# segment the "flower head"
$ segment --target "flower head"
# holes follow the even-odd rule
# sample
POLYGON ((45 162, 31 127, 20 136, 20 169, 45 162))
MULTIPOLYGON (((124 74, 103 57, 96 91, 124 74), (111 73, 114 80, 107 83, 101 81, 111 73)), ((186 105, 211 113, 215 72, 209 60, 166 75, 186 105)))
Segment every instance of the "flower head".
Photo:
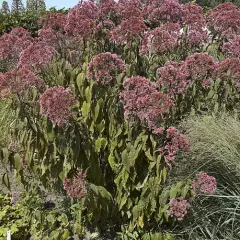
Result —
POLYGON ((178 41, 181 37, 180 30, 180 25, 177 23, 168 23, 149 31, 144 35, 142 42, 141 50, 140 54, 144 54, 148 52, 157 54, 175 50, 173 49, 178 46, 178 41))
POLYGON ((154 6, 151 10, 149 17, 150 22, 159 24, 165 22, 177 22, 181 19, 182 13, 182 8, 180 2, 179 4, 179 0, 162 0, 160 6, 156 6, 158 5, 153 3, 153 7, 154 6))
POLYGON ((130 119, 133 117, 137 117, 143 122, 147 123, 147 126, 151 129, 156 129, 158 121, 159 121, 164 113, 166 113, 173 104, 170 98, 165 94, 159 92, 156 87, 156 84, 152 82, 148 79, 143 77, 135 76, 130 78, 126 79, 123 85, 125 89, 121 93, 120 97, 124 105, 125 115, 126 119, 130 119))
POLYGON ((167 214, 172 217, 176 217, 178 221, 182 221, 187 213, 188 213, 188 211, 191 206, 188 202, 188 201, 182 198, 182 197, 178 197, 180 198, 171 199, 169 203, 169 210, 167 210, 167 214))
POLYGON ((201 172, 197 174, 192 184, 192 187, 195 194, 215 194, 216 190, 216 181, 215 177, 211 176, 210 176, 205 172, 201 172))
POLYGON ((49 46, 45 43, 41 42, 37 42, 30 45, 24 50, 21 52, 19 61, 18 66, 21 67, 36 68, 34 67, 38 68, 43 66, 52 60, 53 56, 54 56, 55 50, 53 47, 49 46))
POLYGON ((89 64, 88 69, 89 73, 88 76, 89 78, 93 78, 105 84, 112 82, 112 81, 116 75, 126 70, 124 62, 115 54, 111 54, 110 52, 105 52, 107 53, 101 53, 95 56, 91 62, 89 64))
POLYGON ((215 76, 220 78, 227 79, 237 79, 237 81, 240 77, 240 58, 234 57, 232 58, 227 58, 222 61, 218 63, 217 64, 215 72, 215 76))
POLYGON ((223 49, 223 50, 226 54, 227 56, 234 57, 238 57, 239 59, 240 55, 240 36, 238 36, 231 41, 231 42, 224 44, 223 49))
POLYGON ((211 76, 216 67, 215 62, 212 56, 211 56, 206 53, 194 53, 194 54, 186 58, 185 63, 184 61, 184 66, 189 75, 189 77, 193 80, 199 79, 203 79, 209 76, 211 76))
POLYGON ((86 180, 85 182, 86 175, 82 173, 78 173, 78 175, 73 177, 73 178, 68 179, 64 179, 64 183, 63 184, 66 191, 69 197, 70 196, 72 198, 76 198, 80 199, 85 197, 87 195, 86 184, 86 180))
POLYGON ((215 8, 208 12, 208 26, 215 31, 220 33, 223 36, 225 36, 230 39, 239 34, 240 26, 240 10, 237 6, 232 3, 224 3, 220 4, 215 8))
POLYGON ((16 93, 20 95, 22 95, 25 91, 31 87, 39 87, 43 86, 43 80, 39 78, 36 74, 27 68, 21 68, 17 70, 11 70, 5 73, 0 75, 0 91, 1 93, 5 92, 4 93, 8 92, 8 94, 12 93, 16 93))
POLYGON ((40 103, 42 110, 42 114, 48 116, 52 122, 52 123, 56 124, 61 127, 62 126, 67 123, 69 119, 71 116, 70 108, 76 103, 76 101, 73 96, 72 91, 61 86, 55 86, 55 87, 47 89, 40 97, 40 103))
POLYGON ((76 36, 84 38, 88 38, 95 32, 96 26, 95 22, 96 22, 98 16, 99 10, 93 0, 91 1, 86 1, 88 2, 81 1, 73 8, 69 11, 65 27, 65 31, 70 35, 76 36))
POLYGON ((121 44, 125 44, 129 43, 134 40, 140 37, 141 37, 142 34, 147 28, 144 22, 142 17, 130 17, 130 18, 122 20, 120 24, 111 31, 111 40, 117 42, 115 43, 119 45, 121 44))
POLYGON ((158 86, 159 86, 161 91, 163 91, 172 95, 178 94, 184 92, 187 86, 187 76, 186 72, 184 68, 181 68, 181 65, 175 62, 171 61, 168 61, 164 66, 157 69, 158 86))
POLYGON ((0 39, 0 60, 4 60, 7 61, 10 65, 10 67, 15 67, 19 59, 19 56, 21 52, 22 51, 30 45, 33 41, 33 39, 30 34, 26 29, 19 27, 13 29, 9 34, 5 33, 0 39))
POLYGON ((185 135, 184 134, 180 134, 178 130, 174 127, 171 127, 166 130, 166 137, 165 146, 160 148, 160 152, 163 154, 165 161, 167 164, 171 164, 175 163, 175 158, 177 153, 180 151, 188 152, 189 150, 189 145, 190 147, 189 141, 185 135))

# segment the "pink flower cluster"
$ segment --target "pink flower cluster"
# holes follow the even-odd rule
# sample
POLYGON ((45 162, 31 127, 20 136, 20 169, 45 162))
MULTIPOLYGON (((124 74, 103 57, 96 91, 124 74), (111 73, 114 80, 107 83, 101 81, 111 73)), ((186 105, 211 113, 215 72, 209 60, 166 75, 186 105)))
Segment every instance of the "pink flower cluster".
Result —
POLYGON ((188 212, 188 211, 191 206, 188 202, 188 201, 182 198, 183 197, 177 197, 179 198, 172 199, 170 200, 169 205, 169 210, 167 210, 167 214, 172 217, 176 217, 178 221, 182 221, 188 212))
POLYGON ((125 80, 123 85, 124 89, 121 93, 120 97, 124 105, 125 116, 127 120, 132 118, 130 117, 137 117, 143 122, 147 123, 148 129, 156 129, 158 121, 161 119, 163 114, 166 113, 173 104, 172 100, 165 94, 159 92, 156 87, 156 84, 152 82, 148 79, 143 77, 138 76, 134 76, 125 80))
POLYGON ((223 49, 223 50, 226 54, 227 56, 234 57, 240 57, 240 36, 238 36, 235 38, 229 43, 224 44, 223 49))
POLYGON ((95 31, 96 27, 95 21, 96 22, 98 15, 98 8, 94 2, 94 0, 93 0, 85 2, 81 1, 75 6, 75 7, 70 10, 67 17, 67 21, 65 26, 65 30, 69 35, 78 36, 83 37, 81 38, 86 38, 90 37, 95 31))
POLYGON ((67 17, 65 14, 59 13, 48 13, 40 19, 38 23, 43 26, 39 32, 39 40, 42 42, 46 43, 46 44, 55 48, 58 48, 59 46, 66 38, 64 29, 65 27, 67 17))
POLYGON ((42 29, 51 29, 55 31, 64 31, 65 26, 67 17, 65 14, 61 13, 48 13, 40 19, 38 23, 40 25, 42 25, 42 29))
POLYGON ((194 46, 198 46, 204 42, 208 39, 208 33, 206 29, 206 21, 203 15, 203 10, 201 7, 194 3, 187 3, 183 5, 183 15, 182 22, 183 26, 187 26, 187 39, 190 44, 194 46))
POLYGON ((141 37, 142 34, 147 28, 144 22, 142 17, 132 17, 125 20, 122 20, 122 21, 119 26, 115 27, 111 32, 111 40, 116 42, 117 45, 129 43, 134 40, 140 37, 141 37))
POLYGON ((64 179, 64 183, 63 184, 66 191, 69 197, 70 196, 71 198, 75 198, 79 199, 83 198, 87 195, 86 184, 86 179, 85 181, 86 175, 82 173, 78 173, 78 175, 72 178, 68 179, 64 179))
POLYGON ((22 69, 15 70, 11 70, 5 73, 0 75, 0 91, 2 96, 6 94, 7 93, 11 94, 12 93, 16 93, 21 95, 23 93, 29 88, 32 87, 39 87, 43 86, 43 80, 42 80, 33 72, 26 68, 20 68, 22 69))
POLYGON ((180 29, 180 25, 177 23, 168 23, 149 31, 145 34, 142 40, 142 44, 140 53, 142 54, 151 53, 157 54, 164 53, 171 51, 172 52, 178 45, 178 41, 181 37, 180 29))
POLYGON ((206 53, 195 53, 186 58, 186 60, 179 63, 173 62, 171 61, 166 63, 164 66, 157 69, 157 73, 158 85, 161 91, 169 94, 173 97, 176 94, 183 93, 187 87, 196 81, 201 81, 201 84, 204 89, 208 88, 212 82, 212 77, 214 76, 217 66, 217 65, 212 56, 211 56, 206 53))
POLYGON ((53 124, 55 124, 59 126, 60 127, 67 123, 69 119, 71 116, 70 108, 76 103, 76 101, 73 96, 72 91, 61 86, 55 86, 55 87, 47 89, 40 97, 40 105, 42 109, 42 114, 49 117, 53 124))
POLYGON ((103 84, 107 84, 113 81, 114 77, 118 74, 125 71, 126 70, 124 62, 115 54, 111 54, 110 52, 105 52, 107 53, 101 53, 95 56, 89 64, 88 69, 88 78, 92 78, 103 83, 103 84))
POLYGON ((0 39, 0 60, 5 60, 10 61, 16 64, 18 60, 20 54, 22 50, 26 48, 27 46, 33 42, 33 38, 32 38, 29 33, 26 29, 19 27, 18 28, 14 28, 9 34, 4 34, 0 39))
POLYGON ((145 26, 142 10, 142 5, 140 1, 138 0, 121 0, 116 6, 116 7, 118 14, 118 18, 120 19, 120 23, 112 30, 110 34, 111 36, 110 40, 115 41, 117 45, 123 44, 127 44, 138 38, 142 36, 143 32, 147 29, 146 24, 145 26))
POLYGON ((192 187, 195 194, 215 194, 217 185, 216 186, 216 181, 215 177, 211 176, 210 176, 205 172, 201 172, 197 174, 192 184, 192 187))
POLYGON ((227 58, 222 61, 218 63, 217 63, 215 72, 215 76, 224 79, 230 79, 230 78, 239 80, 240 76, 240 58, 234 57, 232 58, 227 58))
POLYGON ((231 3, 222 3, 208 13, 208 24, 209 28, 214 30, 215 31, 220 33, 221 35, 231 39, 232 38, 236 35, 240 34, 239 33, 240 27, 240 9, 235 5, 231 3))
POLYGON ((53 56, 54 56, 55 50, 53 47, 49 46, 45 43, 41 42, 37 42, 28 46, 26 49, 21 52, 19 61, 18 66, 21 67, 26 67, 36 69, 34 68, 39 68, 43 66, 52 60, 53 56))
POLYGON ((211 76, 214 71, 216 66, 213 57, 209 55, 206 53, 194 53, 194 54, 186 58, 185 63, 184 61, 184 66, 189 75, 189 77, 193 80, 197 79, 202 80, 207 77, 210 76, 211 76))
POLYGON ((149 17, 149 21, 153 23, 157 23, 159 24, 163 22, 176 22, 180 21, 182 14, 182 7, 178 0, 162 0, 160 5, 156 4, 158 3, 154 1, 153 0, 152 7, 149 17))
POLYGON ((187 85, 187 81, 188 73, 186 73, 185 68, 181 68, 181 64, 171 61, 170 61, 165 64, 165 66, 158 68, 157 71, 158 85, 161 91, 168 93, 173 96, 177 94, 181 93, 185 91, 187 85))
POLYGON ((116 17, 117 13, 117 3, 113 0, 101 0, 98 6, 99 12, 99 19, 104 20, 111 19, 112 17, 116 17))
POLYGON ((162 153, 167 164, 173 164, 175 161, 176 154, 180 151, 188 152, 189 150, 189 146, 190 146, 189 142, 187 138, 184 134, 180 134, 178 130, 176 128, 172 127, 171 127, 166 130, 166 137, 165 146, 160 148, 160 152, 162 153))

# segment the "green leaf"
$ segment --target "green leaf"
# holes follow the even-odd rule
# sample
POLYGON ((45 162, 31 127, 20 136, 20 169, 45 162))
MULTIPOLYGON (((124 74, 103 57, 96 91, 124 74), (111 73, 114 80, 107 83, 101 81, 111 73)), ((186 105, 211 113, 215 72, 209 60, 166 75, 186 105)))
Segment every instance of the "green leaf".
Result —
POLYGON ((163 178, 164 184, 166 181, 167 175, 167 171, 165 166, 162 171, 163 178))
POLYGON ((9 152, 7 148, 3 148, 2 151, 5 164, 7 164, 9 159, 9 152))
POLYGON ((52 231, 50 234, 49 238, 50 240, 54 240, 59 239, 60 233, 60 231, 58 230, 54 230, 56 231, 52 231))
POLYGON ((91 91, 90 87, 88 87, 85 89, 85 94, 86 100, 89 104, 91 101, 91 91))
POLYGON ((21 158, 19 154, 17 152, 14 156, 15 169, 18 171, 21 169, 21 158))
POLYGON ((96 121, 98 117, 100 108, 99 104, 97 103, 94 109, 94 121, 96 121))
POLYGON ((79 73, 76 80, 77 81, 77 85, 79 89, 80 91, 82 86, 83 86, 83 82, 85 78, 83 73, 79 73))
POLYGON ((7 173, 4 173, 3 178, 2 176, 2 181, 7 188, 10 189, 10 185, 9 178, 7 173))
POLYGON ((185 198, 190 188, 190 186, 189 185, 185 185, 185 186, 182 190, 181 196, 184 198, 185 198))
POLYGON ((88 103, 85 101, 84 100, 83 105, 81 109, 83 116, 86 117, 88 116, 90 109, 90 103, 88 103))

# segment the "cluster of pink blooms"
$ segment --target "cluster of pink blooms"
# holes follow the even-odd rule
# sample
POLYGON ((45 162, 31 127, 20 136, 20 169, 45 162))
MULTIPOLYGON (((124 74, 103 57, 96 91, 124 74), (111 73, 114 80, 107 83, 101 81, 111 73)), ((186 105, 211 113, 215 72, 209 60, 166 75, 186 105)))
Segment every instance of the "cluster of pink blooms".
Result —
POLYGON ((229 43, 224 44, 223 49, 223 50, 226 54, 227 56, 234 57, 240 57, 240 36, 238 36, 235 38, 229 43))
POLYGON ((181 64, 172 61, 168 61, 164 66, 157 69, 157 71, 158 85, 161 91, 166 92, 172 95, 173 96, 180 93, 184 92, 186 88, 187 84, 187 79, 188 75, 185 70, 186 69, 181 67, 181 64))
POLYGON ((69 196, 72 198, 76 198, 79 199, 83 198, 87 195, 86 184, 86 179, 85 181, 86 175, 80 172, 78 175, 68 179, 64 179, 64 188, 69 196))
POLYGON ((120 25, 114 28, 111 32, 111 40, 116 42, 116 44, 121 45, 119 44, 124 44, 128 43, 141 36, 143 33, 147 28, 144 22, 142 17, 132 17, 121 21, 120 25))
POLYGON ((156 129, 157 123, 161 118, 164 113, 166 113, 173 104, 172 100, 166 94, 160 93, 157 89, 156 84, 152 82, 148 79, 140 76, 135 76, 125 80, 123 85, 124 89, 121 93, 120 97, 124 105, 124 114, 127 120, 133 117, 137 117, 143 122, 147 123, 149 129, 156 129))
POLYGON ((198 79, 202 80, 203 79, 207 76, 211 76, 215 69, 216 65, 214 60, 213 57, 206 53, 194 53, 194 54, 186 58, 184 65, 186 69, 186 70, 191 78, 192 79, 198 79))
POLYGON ((15 28, 9 33, 4 34, 0 39, 0 60, 3 60, 12 61, 16 64, 18 60, 20 54, 22 50, 26 48, 27 46, 33 42, 33 38, 32 38, 27 30, 23 28, 19 27, 15 28))
POLYGON ((215 76, 224 79, 228 79, 230 78, 239 80, 240 76, 240 58, 234 57, 232 58, 227 58, 222 61, 218 63, 217 64, 215 72, 215 76))
POLYGON ((187 31, 188 41, 191 45, 198 46, 202 43, 205 42, 208 38, 208 33, 206 29, 206 21, 203 15, 203 10, 201 7, 194 3, 187 3, 183 5, 183 13, 182 22, 183 26, 187 26, 187 31))
POLYGON ((26 68, 20 68, 22 69, 15 70, 11 70, 5 73, 0 75, 0 91, 2 96, 5 95, 5 97, 8 97, 4 94, 8 94, 15 93, 20 94, 20 95, 25 92, 28 88, 33 87, 39 87, 43 86, 43 80, 40 79, 35 73, 30 70, 26 68))
POLYGON ((93 0, 91 0, 86 2, 80 1, 75 7, 70 10, 67 17, 67 21, 65 27, 65 31, 70 35, 76 36, 80 36, 84 38, 88 38, 89 37, 94 33, 96 25, 95 24, 96 21, 98 16, 98 9, 96 5, 93 0))
POLYGON ((188 202, 188 201, 182 198, 183 197, 179 197, 177 198, 171 199, 169 203, 169 210, 167 210, 167 214, 172 217, 176 217, 178 221, 182 221, 188 212, 188 211, 191 206, 188 202))
POLYGON ((110 17, 113 17, 117 15, 117 3, 113 0, 101 0, 100 3, 99 7, 98 5, 99 13, 99 19, 103 20, 110 19, 112 18, 110 17))
POLYGON ((176 22, 180 21, 182 14, 182 7, 178 0, 163 0, 159 6, 157 3, 158 2, 153 1, 152 6, 153 7, 149 9, 152 10, 149 15, 149 21, 153 23, 172 22, 176 22))
POLYGON ((70 109, 76 102, 70 89, 65 89, 64 87, 60 86, 55 86, 55 87, 47 89, 40 97, 40 105, 42 109, 42 114, 49 117, 53 124, 55 124, 59 126, 60 127, 67 123, 72 114, 71 115, 70 109))
POLYGON ((188 152, 189 150, 189 146, 190 146, 189 142, 187 138, 184 134, 180 134, 178 130, 176 128, 172 127, 171 127, 166 130, 167 133, 166 136, 165 146, 160 148, 160 151, 163 155, 166 162, 166 163, 171 164, 173 164, 175 161, 176 154, 180 151, 188 152))
POLYGON ((161 91, 169 94, 172 96, 184 92, 187 87, 196 80, 201 81, 202 88, 206 88, 210 86, 212 82, 212 77, 213 77, 217 67, 217 65, 212 56, 211 56, 206 53, 196 53, 186 58, 186 60, 179 63, 173 62, 171 61, 166 63, 164 66, 157 69, 157 73, 158 85, 161 91))
POLYGON ((47 45, 52 46, 56 48, 58 47, 59 42, 61 42, 67 37, 63 34, 65 33, 64 29, 65 27, 67 15, 60 13, 49 13, 47 14, 39 20, 38 24, 43 26, 39 32, 39 40, 46 43, 47 45))
POLYGON ((216 178, 212 176, 210 176, 205 172, 201 172, 197 174, 196 174, 195 178, 192 184, 192 187, 195 194, 215 194, 217 186, 216 183, 216 178))
POLYGON ((61 13, 48 13, 42 17, 37 24, 42 25, 42 29, 51 29, 57 31, 64 31, 65 26, 67 17, 66 16, 65 14, 61 13))
POLYGON ((240 24, 240 10, 237 6, 232 3, 222 3, 208 13, 208 25, 210 29, 220 33, 223 36, 232 39, 235 35, 239 34, 240 24))
POLYGON ((111 40, 116 42, 116 44, 126 44, 142 36, 143 32, 147 29, 146 24, 145 26, 142 10, 142 5, 140 1, 136 0, 121 0, 123 1, 119 1, 119 2, 116 6, 117 11, 120 18, 120 24, 113 29, 110 34, 111 34, 111 40))
POLYGON ((52 47, 42 42, 38 42, 30 45, 24 50, 21 52, 18 65, 20 67, 37 68, 44 66, 46 64, 51 61, 54 55, 55 51, 56 50, 52 47))
POLYGON ((142 40, 142 44, 140 54, 152 53, 156 54, 163 53, 170 51, 174 51, 174 50, 178 45, 178 41, 181 37, 180 29, 181 29, 180 25, 177 23, 168 23, 149 31, 145 34, 142 40))
POLYGON ((92 78, 105 84, 112 82, 113 78, 118 74, 125 71, 126 70, 124 62, 115 54, 111 54, 110 52, 105 52, 107 53, 101 53, 95 56, 89 64, 88 69, 89 75, 88 73, 88 78, 92 78))

